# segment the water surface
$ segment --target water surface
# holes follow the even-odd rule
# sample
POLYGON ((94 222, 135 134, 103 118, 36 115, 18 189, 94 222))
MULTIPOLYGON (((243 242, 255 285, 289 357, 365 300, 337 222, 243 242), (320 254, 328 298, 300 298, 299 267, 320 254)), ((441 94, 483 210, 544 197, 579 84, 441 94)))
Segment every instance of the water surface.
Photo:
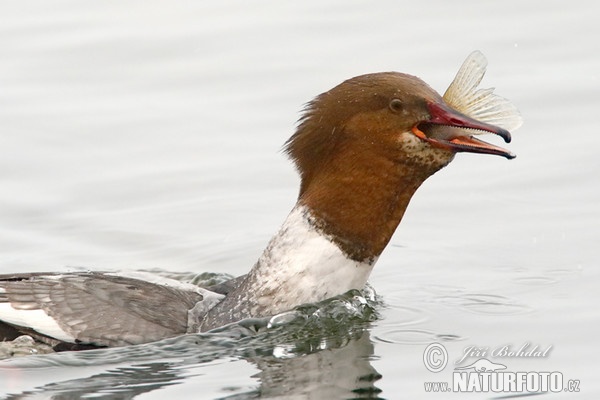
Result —
MULTIPOLYGON (((318 2, 112 2, 40 1, 4 3, 0 8, 0 272, 62 270, 75 266, 96 269, 159 269, 176 272, 213 271, 240 275, 249 269, 296 200, 298 177, 280 150, 306 101, 349 77, 368 72, 394 70, 416 74, 443 93, 466 55, 476 48, 488 56, 489 69, 482 86, 491 86, 519 106, 526 124, 514 134, 510 149, 519 156, 515 160, 464 154, 424 184, 414 198, 403 223, 374 270, 371 281, 381 298, 376 321, 347 328, 351 333, 330 338, 334 343, 293 356, 258 337, 245 347, 232 339, 226 352, 221 338, 213 352, 191 350, 196 336, 128 350, 109 350, 80 355, 46 356, 0 362, 0 393, 10 398, 51 395, 156 398, 244 398, 281 396, 286 388, 299 398, 376 397, 442 398, 424 391, 424 381, 449 381, 452 367, 434 375, 423 366, 423 351, 430 342, 443 342, 453 363, 468 346, 517 346, 528 343, 554 347, 545 359, 505 359, 511 371, 561 371, 567 379, 581 379, 581 398, 594 398, 600 391, 596 378, 600 319, 598 308, 598 205, 600 200, 597 121, 600 98, 597 6, 584 1, 425 2, 385 1, 375 4, 333 0, 318 2)), ((492 398, 502 394, 462 394, 453 397, 492 398)))

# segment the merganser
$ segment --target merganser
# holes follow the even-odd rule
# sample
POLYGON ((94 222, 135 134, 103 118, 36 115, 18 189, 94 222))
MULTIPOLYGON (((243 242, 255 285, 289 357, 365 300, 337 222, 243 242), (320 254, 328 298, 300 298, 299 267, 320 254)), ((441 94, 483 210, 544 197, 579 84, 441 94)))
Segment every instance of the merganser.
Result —
POLYGON ((374 73, 351 78, 315 98, 306 108, 295 133, 285 144, 285 151, 295 163, 301 177, 301 184, 297 203, 249 273, 222 285, 206 288, 174 281, 153 281, 144 277, 96 272, 8 274, 0 276, 0 321, 5 330, 31 334, 41 341, 60 346, 118 346, 148 342, 179 335, 206 331, 247 318, 271 316, 305 303, 317 302, 364 286, 374 265, 400 222, 413 194, 427 178, 448 164, 458 152, 493 154, 511 159, 516 156, 505 149, 477 139, 471 135, 494 133, 510 143, 510 131, 522 124, 518 111, 509 101, 492 93, 494 89, 477 89, 488 64, 482 53, 477 51, 469 55, 445 94, 441 96, 417 77, 397 72, 374 73))

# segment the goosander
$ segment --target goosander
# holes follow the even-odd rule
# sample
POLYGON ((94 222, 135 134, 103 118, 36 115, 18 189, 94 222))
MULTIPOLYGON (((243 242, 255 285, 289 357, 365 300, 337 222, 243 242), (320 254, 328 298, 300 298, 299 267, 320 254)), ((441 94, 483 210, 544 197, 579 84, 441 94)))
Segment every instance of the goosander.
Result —
POLYGON ((444 95, 440 95, 419 78, 398 72, 373 73, 352 78, 318 96, 306 106, 295 133, 285 144, 285 150, 296 166, 302 180, 297 203, 248 274, 221 285, 205 288, 169 280, 153 280, 146 277, 96 272, 50 273, 19 273, 0 276, 0 332, 27 333, 44 342, 68 349, 90 346, 119 346, 143 343, 188 333, 203 332, 247 318, 271 316, 305 303, 317 302, 364 286, 376 262, 401 220, 413 194, 427 178, 448 164, 458 152, 493 154, 511 159, 516 156, 505 149, 477 139, 473 135, 493 133, 510 142, 510 131, 522 124, 518 111, 509 101, 494 94, 492 89, 477 89, 488 64, 482 53, 477 51, 469 55, 444 95))

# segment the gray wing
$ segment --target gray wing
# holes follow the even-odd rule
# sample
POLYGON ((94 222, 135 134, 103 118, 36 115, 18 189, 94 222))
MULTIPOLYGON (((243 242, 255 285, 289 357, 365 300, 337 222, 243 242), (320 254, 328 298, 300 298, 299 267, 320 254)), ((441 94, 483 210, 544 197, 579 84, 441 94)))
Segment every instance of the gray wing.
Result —
MULTIPOLYGON (((91 273, 0 275, 0 303, 9 303, 15 310, 41 310, 54 319, 61 329, 74 338, 76 342, 105 346, 117 346, 149 342, 186 333, 188 322, 188 311, 204 298, 200 292, 152 283, 137 279, 93 272, 91 273)), ((25 326, 24 328, 35 330, 36 326, 25 326)))
POLYGON ((227 295, 241 284, 246 277, 246 275, 242 275, 228 280, 219 284, 214 285, 206 287, 206 289, 212 292, 224 295, 227 295))

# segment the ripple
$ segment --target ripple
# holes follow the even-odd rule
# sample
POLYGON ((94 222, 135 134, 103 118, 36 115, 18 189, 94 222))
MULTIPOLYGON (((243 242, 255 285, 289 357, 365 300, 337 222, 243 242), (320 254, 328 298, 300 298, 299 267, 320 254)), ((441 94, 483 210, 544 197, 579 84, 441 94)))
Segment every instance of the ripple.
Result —
POLYGON ((399 326, 412 325, 422 323, 428 320, 429 318, 425 311, 422 309, 406 306, 397 306, 392 304, 387 306, 394 310, 392 317, 385 319, 388 323, 395 326, 399 326))
POLYGON ((428 286, 421 289, 424 290, 432 294, 441 294, 456 293, 460 293, 464 291, 466 289, 463 287, 454 285, 432 284, 430 285, 426 285, 428 286))
POLYGON ((583 268, 582 265, 577 265, 567 266, 565 267, 552 269, 548 271, 548 274, 554 276, 563 278, 564 277, 570 276, 577 275, 581 273, 583 268))
POLYGON ((495 315, 515 315, 531 311, 530 307, 503 296, 490 294, 465 294, 458 296, 444 296, 437 298, 447 304, 455 304, 467 310, 478 314, 495 315))
POLYGON ((431 331, 412 329, 390 329, 373 338, 383 343, 406 344, 410 345, 415 344, 426 344, 434 342, 444 341, 446 342, 463 340, 466 338, 453 334, 442 334, 431 331))
POLYGON ((528 277, 522 277, 513 279, 514 282, 525 285, 537 286, 554 284, 558 282, 558 280, 553 278, 542 276, 530 276, 528 277))

